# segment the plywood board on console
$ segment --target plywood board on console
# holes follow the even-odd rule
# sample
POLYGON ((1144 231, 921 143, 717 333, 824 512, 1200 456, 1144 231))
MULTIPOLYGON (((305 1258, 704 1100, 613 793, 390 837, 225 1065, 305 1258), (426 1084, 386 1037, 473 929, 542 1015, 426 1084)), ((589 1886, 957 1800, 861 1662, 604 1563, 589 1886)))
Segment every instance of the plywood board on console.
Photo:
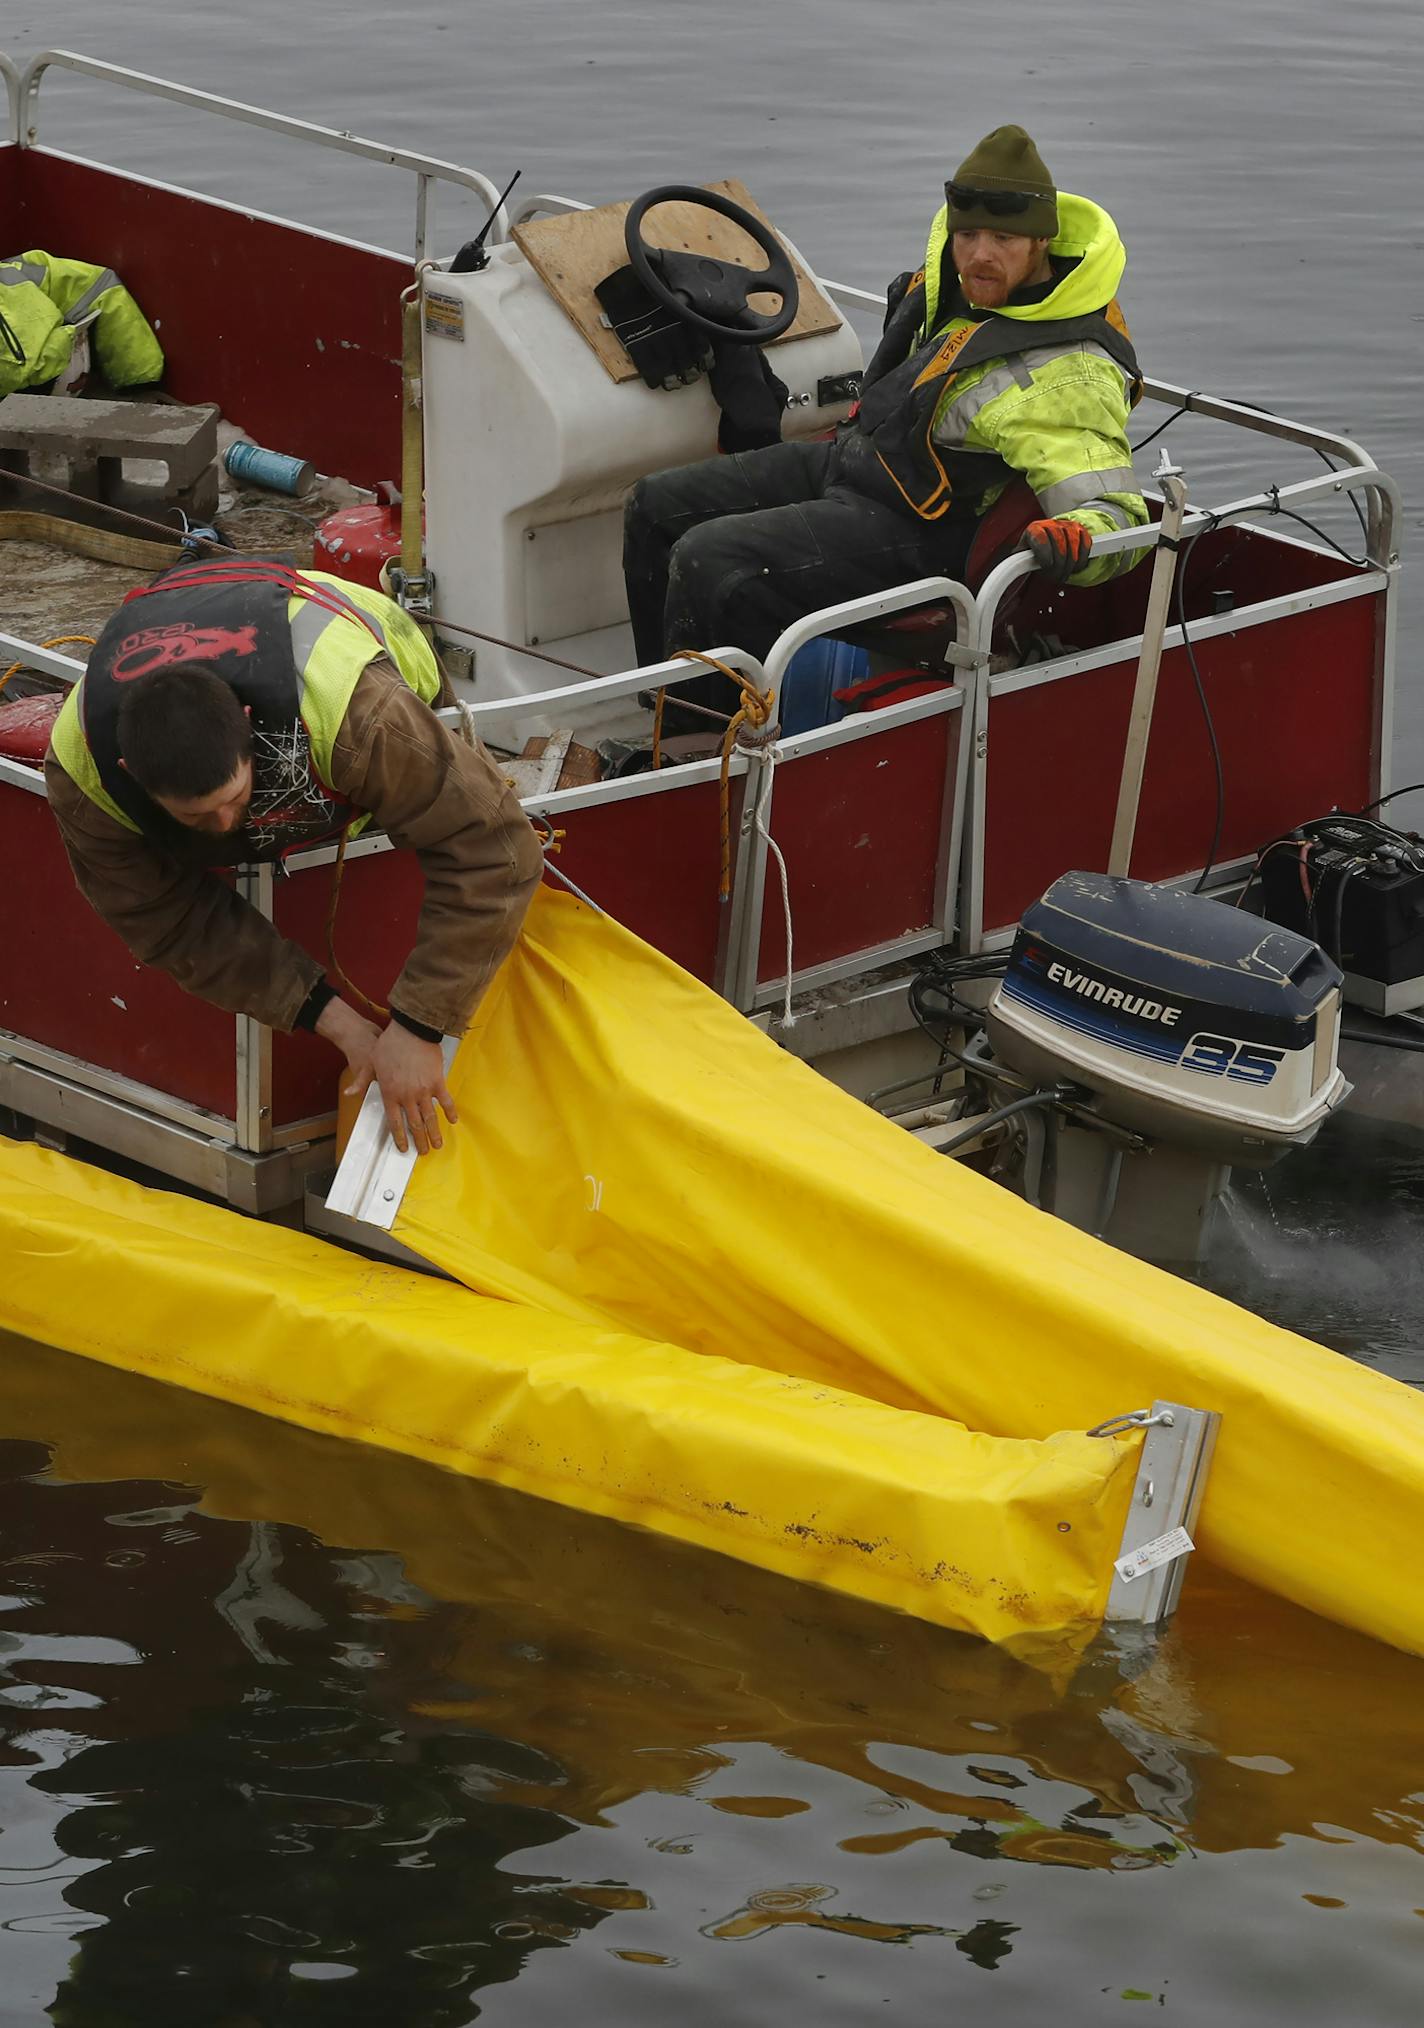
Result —
MULTIPOLYGON (((514 228, 513 239, 616 382, 636 379, 637 371, 618 338, 602 321, 603 311, 594 293, 595 286, 628 261, 623 224, 631 204, 620 201, 591 210, 530 220, 514 228)), ((766 257, 738 227, 710 210, 680 201, 660 205, 646 215, 643 229, 649 244, 675 250, 705 253, 761 270, 766 257)), ((792 258, 800 290, 798 316, 777 344, 837 329, 842 319, 794 254, 792 258)), ((745 207, 763 223, 771 224, 739 179, 731 178, 704 186, 745 207)))

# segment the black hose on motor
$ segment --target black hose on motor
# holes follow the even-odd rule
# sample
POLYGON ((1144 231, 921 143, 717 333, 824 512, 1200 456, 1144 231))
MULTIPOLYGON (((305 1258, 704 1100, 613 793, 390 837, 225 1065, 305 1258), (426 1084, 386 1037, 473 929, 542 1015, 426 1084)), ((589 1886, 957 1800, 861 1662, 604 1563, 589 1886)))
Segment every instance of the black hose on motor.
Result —
POLYGON ((918 1026, 933 1040, 941 1043, 952 1029, 960 1028, 973 1035, 984 1026, 983 1011, 959 995, 957 987, 968 980, 1002 978, 1006 969, 1006 957, 997 953, 985 953, 961 958, 937 951, 922 963, 908 989, 909 1009, 918 1026))
POLYGON ((1404 1036, 1348 1027, 1341 1025, 1340 1040, 1354 1042, 1413 1053, 1424 1053, 1424 1036, 1404 1036))

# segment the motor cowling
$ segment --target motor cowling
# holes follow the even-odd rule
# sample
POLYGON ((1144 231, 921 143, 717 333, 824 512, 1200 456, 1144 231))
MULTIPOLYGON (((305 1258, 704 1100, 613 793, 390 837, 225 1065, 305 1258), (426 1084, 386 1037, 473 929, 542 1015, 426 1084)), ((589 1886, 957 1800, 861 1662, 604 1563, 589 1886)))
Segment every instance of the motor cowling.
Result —
POLYGON ((1120 1126, 1232 1165, 1263 1166, 1310 1138, 1351 1089, 1337 1066, 1342 974, 1316 943, 1237 909, 1181 890, 1101 874, 1074 872, 1063 875, 1022 917, 1006 972, 987 1010, 988 1038, 998 1060, 1039 1084, 1069 1083, 1091 1092, 1095 1111, 1120 1126))

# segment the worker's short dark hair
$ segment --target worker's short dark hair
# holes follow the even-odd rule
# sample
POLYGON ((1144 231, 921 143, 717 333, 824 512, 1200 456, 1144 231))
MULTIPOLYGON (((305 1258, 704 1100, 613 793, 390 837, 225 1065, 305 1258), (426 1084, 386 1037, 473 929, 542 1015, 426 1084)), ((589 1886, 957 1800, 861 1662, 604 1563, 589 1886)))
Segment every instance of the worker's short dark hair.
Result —
POLYGON ((150 795, 187 799, 208 796, 229 782, 252 750, 250 722, 233 689, 209 669, 192 663, 171 665, 134 679, 126 688, 118 709, 118 750, 130 775, 150 795))

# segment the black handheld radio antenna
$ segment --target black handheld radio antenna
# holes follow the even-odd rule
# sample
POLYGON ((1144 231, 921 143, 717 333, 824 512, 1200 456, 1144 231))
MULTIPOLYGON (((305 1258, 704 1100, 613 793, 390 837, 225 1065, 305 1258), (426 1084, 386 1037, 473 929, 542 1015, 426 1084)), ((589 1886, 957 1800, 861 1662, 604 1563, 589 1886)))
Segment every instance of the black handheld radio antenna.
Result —
POLYGON ((496 217, 523 172, 518 169, 492 209, 489 216, 477 235, 462 246, 452 260, 447 273, 456 274, 482 271, 488 264, 489 259, 484 243, 496 217))

